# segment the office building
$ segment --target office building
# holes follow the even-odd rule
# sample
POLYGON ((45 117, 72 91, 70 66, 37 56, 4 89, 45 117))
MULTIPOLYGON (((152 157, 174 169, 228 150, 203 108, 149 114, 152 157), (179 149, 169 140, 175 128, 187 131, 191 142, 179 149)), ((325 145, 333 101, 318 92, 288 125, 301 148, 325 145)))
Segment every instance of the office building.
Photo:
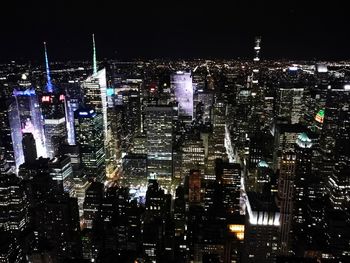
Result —
POLYGON ((80 108, 75 113, 75 126, 76 142, 79 146, 80 152, 81 163, 83 171, 83 175, 91 179, 99 181, 103 181, 105 177, 105 157, 103 135, 103 124, 102 115, 98 113, 94 110, 90 108, 80 108))
POLYGON ((171 87, 175 94, 176 99, 178 103, 179 111, 179 116, 182 117, 189 117, 191 121, 193 117, 193 95, 192 76, 190 72, 185 72, 179 71, 171 75, 171 87))

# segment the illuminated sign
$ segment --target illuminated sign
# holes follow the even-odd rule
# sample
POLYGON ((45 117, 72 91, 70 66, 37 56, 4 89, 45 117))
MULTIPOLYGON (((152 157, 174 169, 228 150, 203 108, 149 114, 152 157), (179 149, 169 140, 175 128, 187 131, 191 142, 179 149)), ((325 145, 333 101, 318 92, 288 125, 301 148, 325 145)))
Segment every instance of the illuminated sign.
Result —
POLYGON ((324 116, 325 112, 322 108, 317 114, 315 117, 315 120, 320 123, 323 123, 324 121, 324 116))
POLYGON ((64 101, 65 99, 65 97, 62 93, 59 97, 60 102, 61 101, 64 101))
POLYGON ((228 224, 229 231, 234 234, 236 235, 234 236, 236 236, 238 240, 244 240, 244 235, 245 227, 244 225, 236 224, 230 224, 229 226, 228 224))
POLYGON ((33 89, 27 89, 23 91, 15 90, 13 91, 13 95, 16 96, 30 96, 35 95, 35 90, 33 89))
POLYGON ((81 116, 86 116, 90 114, 87 112, 79 112, 80 117, 81 116))
POLYGON ((49 96, 43 96, 42 98, 42 102, 51 102, 51 97, 49 96))

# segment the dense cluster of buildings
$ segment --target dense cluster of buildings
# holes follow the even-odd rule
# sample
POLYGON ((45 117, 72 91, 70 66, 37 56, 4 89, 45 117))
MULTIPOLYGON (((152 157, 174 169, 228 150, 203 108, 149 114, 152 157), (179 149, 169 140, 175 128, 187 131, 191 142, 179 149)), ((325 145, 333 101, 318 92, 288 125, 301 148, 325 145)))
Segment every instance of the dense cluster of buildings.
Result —
POLYGON ((221 262, 225 263, 254 262, 349 262, 350 256, 350 65, 345 62, 331 63, 276 61, 260 61, 261 38, 256 38, 253 61, 217 60, 166 61, 161 60, 125 62, 105 60, 97 63, 93 36, 93 63, 84 62, 50 63, 45 43, 45 67, 12 63, 0 65, 0 262, 12 263, 27 262, 40 263, 55 262, 221 262))

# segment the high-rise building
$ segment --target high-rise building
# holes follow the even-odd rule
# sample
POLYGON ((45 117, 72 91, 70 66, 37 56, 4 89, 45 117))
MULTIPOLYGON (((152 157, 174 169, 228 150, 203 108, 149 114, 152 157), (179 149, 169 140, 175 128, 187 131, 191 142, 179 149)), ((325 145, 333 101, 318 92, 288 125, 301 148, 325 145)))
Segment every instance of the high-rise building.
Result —
POLYGON ((227 158, 226 150, 225 145, 225 136, 226 114, 226 106, 223 100, 217 97, 213 107, 213 131, 211 135, 209 135, 208 157, 205 175, 204 179, 211 180, 215 180, 215 159, 223 159, 227 158))
POLYGON ((259 36, 257 37, 255 37, 254 54, 255 52, 254 57, 254 59, 252 59, 256 62, 260 61, 260 49, 261 49, 260 45, 261 41, 261 37, 259 36))
POLYGON ((64 96, 66 108, 67 138, 68 144, 71 145, 75 145, 74 119, 74 112, 82 105, 83 99, 83 93, 82 88, 80 84, 80 81, 76 80, 71 80, 67 82, 69 83, 60 83, 61 90, 64 91, 65 96, 64 96))
POLYGON ((7 262, 19 263, 24 261, 25 260, 23 250, 17 240, 15 236, 8 232, 5 232, 0 229, 0 262, 9 263, 7 262))
MULTIPOLYGON (((0 174, 0 230, 8 231, 12 232, 16 231, 20 232, 24 230, 28 226, 29 218, 29 214, 28 209, 29 209, 27 196, 24 190, 24 186, 21 181, 19 177, 12 173, 10 168, 8 164, 5 164, 5 166, 1 167, 0 174)), ((1 159, 0 162, 4 162, 1 159)))
POLYGON ((240 164, 236 163, 231 163, 225 162, 221 159, 217 159, 215 164, 216 170, 216 180, 222 184, 223 190, 223 203, 228 213, 233 214, 240 214, 240 206, 241 184, 241 168, 240 164))
POLYGON ((8 111, 10 122, 12 142, 13 142, 17 169, 24 161, 22 142, 22 133, 32 133, 35 139, 38 157, 46 157, 47 154, 45 144, 44 129, 41 111, 36 93, 34 89, 30 87, 32 85, 27 80, 25 74, 20 84, 20 88, 13 91, 13 96, 8 111))
POLYGON ((301 119, 304 115, 304 88, 281 87, 277 90, 276 103, 276 109, 275 116, 278 117, 287 119, 291 124, 299 123, 301 119))
POLYGON ((69 194, 71 196, 75 196, 74 190, 73 179, 73 171, 71 163, 71 159, 70 157, 66 155, 61 155, 63 156, 59 156, 55 157, 49 161, 48 166, 50 171, 50 175, 55 183, 57 184, 58 188, 69 194))
POLYGON ((194 107, 196 118, 201 120, 204 124, 210 123, 212 118, 211 114, 214 100, 214 93, 210 91, 199 90, 198 89, 194 95, 194 107))
POLYGON ((28 164, 34 163, 37 158, 37 156, 35 140, 32 133, 24 133, 23 136, 22 142, 24 158, 25 159, 25 163, 30 163, 28 164))
POLYGON ((305 229, 305 223, 306 219, 307 211, 306 212, 307 205, 311 203, 309 197, 314 190, 313 187, 313 182, 315 179, 315 175, 312 168, 312 163, 315 150, 315 144, 317 140, 316 134, 302 132, 298 137, 296 141, 295 150, 296 159, 295 164, 295 178, 294 183, 295 187, 293 217, 294 217, 293 221, 294 235, 296 235, 298 231, 302 236, 305 229))
POLYGON ((42 113, 44 120, 44 128, 45 132, 46 146, 48 157, 53 158, 59 154, 59 149, 61 145, 67 142, 67 127, 66 118, 65 96, 62 94, 45 93, 41 98, 41 103, 42 113))
POLYGON ((134 186, 147 185, 147 155, 143 154, 129 154, 125 156, 124 156, 122 160, 122 163, 124 184, 130 187, 130 186, 134 186))
POLYGON ((104 136, 106 136, 108 127, 107 122, 107 87, 106 72, 105 68, 98 71, 92 75, 82 82, 82 88, 84 92, 84 101, 85 105, 93 109, 98 113, 101 113, 103 117, 103 126, 104 136))
POLYGON ((281 235, 280 239, 281 245, 281 254, 286 255, 290 254, 291 238, 291 234, 293 218, 293 212, 295 192, 295 187, 294 183, 295 179, 295 172, 296 156, 294 152, 287 152, 283 153, 280 166, 278 184, 278 197, 281 216, 280 218, 281 228, 281 235))
POLYGON ((80 150, 81 166, 82 164, 83 174, 89 178, 100 181, 103 181, 105 177, 105 157, 103 135, 103 125, 102 114, 95 112, 95 110, 88 108, 84 109, 82 108, 75 111, 75 125, 76 141, 79 146, 80 150))
POLYGON ((188 200, 190 204, 199 204, 201 201, 201 172, 198 170, 191 170, 189 173, 189 187, 188 200))
POLYGON ((191 121, 192 120, 193 116, 193 95, 192 76, 190 72, 185 72, 179 71, 171 75, 171 87, 174 91, 176 99, 178 103, 179 111, 179 116, 182 117, 190 117, 191 121))
POLYGON ((245 242, 245 251, 244 262, 275 262, 276 258, 280 250, 280 215, 279 210, 274 201, 274 197, 264 194, 259 194, 252 192, 247 192, 247 202, 246 200, 247 210, 244 236, 245 242))
POLYGON ((79 217, 77 201, 75 198, 71 198, 68 194, 59 194, 49 197, 41 197, 38 202, 33 213, 33 224, 37 237, 39 240, 38 247, 33 249, 36 252, 49 251, 52 256, 59 262, 71 260, 78 260, 82 257, 80 233, 79 217), (43 248, 41 244, 47 245, 43 248))
POLYGON ((275 123, 274 127, 272 132, 274 137, 273 163, 273 169, 276 170, 280 168, 281 160, 282 156, 284 152, 293 151, 295 147, 295 143, 300 133, 307 132, 308 130, 306 127, 300 124, 292 124, 292 125, 285 123, 275 123))
POLYGON ((3 92, 0 92, 0 123, 1 127, 0 138, 0 152, 2 156, 0 159, 2 158, 5 162, 9 164, 11 168, 15 171, 16 166, 13 141, 11 137, 12 131, 10 126, 10 122, 8 108, 8 101, 3 92))
POLYGON ((349 104, 350 94, 350 88, 346 86, 339 88, 332 88, 328 90, 324 119, 320 141, 320 145, 322 156, 322 162, 323 166, 322 171, 322 177, 326 182, 328 195, 332 204, 336 210, 344 210, 346 206, 346 203, 350 203, 349 199, 346 201, 346 192, 350 192, 350 187, 349 182, 350 178, 348 173, 350 161, 349 145, 350 137, 350 108, 349 104))
POLYGON ((94 221, 97 216, 99 211, 100 211, 102 202, 103 194, 103 184, 98 182, 93 182, 87 189, 85 194, 85 198, 83 208, 84 213, 83 211, 84 224, 86 228, 92 228, 93 224, 94 221))
POLYGON ((193 138, 193 139, 188 138, 190 139, 185 140, 181 148, 181 162, 182 170, 181 168, 182 178, 190 172, 190 170, 195 169, 199 170, 203 177, 204 173, 205 155, 205 151, 202 140, 193 138))
POLYGON ((173 107, 169 106, 148 106, 145 110, 145 120, 146 124, 145 126, 147 137, 147 162, 148 178, 155 178, 159 179, 160 183, 170 183, 172 178, 172 151, 173 129, 173 107))

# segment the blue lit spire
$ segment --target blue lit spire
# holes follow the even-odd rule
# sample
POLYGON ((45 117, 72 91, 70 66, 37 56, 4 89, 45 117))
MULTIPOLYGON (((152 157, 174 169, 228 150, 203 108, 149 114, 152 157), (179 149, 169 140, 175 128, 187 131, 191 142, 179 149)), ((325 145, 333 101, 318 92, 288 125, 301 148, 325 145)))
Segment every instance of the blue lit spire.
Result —
POLYGON ((47 81, 46 88, 47 92, 52 93, 53 91, 53 86, 51 82, 50 70, 49 65, 47 53, 46 42, 44 42, 45 55, 45 59, 46 71, 47 81))
POLYGON ((93 46, 93 74, 96 74, 97 72, 97 65, 96 54, 95 41, 94 34, 92 34, 93 46))

